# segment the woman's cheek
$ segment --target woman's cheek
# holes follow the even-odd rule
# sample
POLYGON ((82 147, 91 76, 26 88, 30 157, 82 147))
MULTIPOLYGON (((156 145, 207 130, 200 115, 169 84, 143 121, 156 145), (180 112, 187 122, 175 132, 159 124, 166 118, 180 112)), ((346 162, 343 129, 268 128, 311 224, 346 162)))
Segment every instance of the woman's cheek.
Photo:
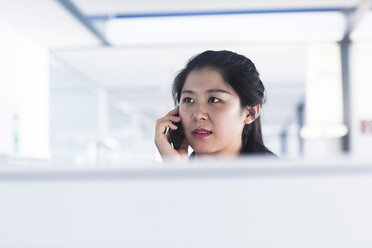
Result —
POLYGON ((180 107, 179 111, 179 115, 181 118, 182 125, 184 129, 188 127, 190 120, 190 118, 187 111, 183 108, 180 107))
POLYGON ((211 110, 209 115, 211 119, 212 119, 214 123, 228 122, 229 121, 225 119, 226 117, 226 113, 223 108, 221 108, 217 109, 211 110))

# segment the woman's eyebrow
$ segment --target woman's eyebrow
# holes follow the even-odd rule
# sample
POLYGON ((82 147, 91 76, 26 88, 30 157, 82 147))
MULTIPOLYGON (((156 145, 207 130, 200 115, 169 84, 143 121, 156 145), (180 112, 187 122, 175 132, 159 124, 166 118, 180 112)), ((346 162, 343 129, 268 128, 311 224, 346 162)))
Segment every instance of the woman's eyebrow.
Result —
POLYGON ((182 89, 181 94, 194 94, 194 91, 190 90, 183 90, 182 89))
MULTIPOLYGON (((211 89, 204 91, 207 93, 222 93, 231 94, 230 92, 220 89, 211 89)), ((195 92, 191 90, 184 90, 180 93, 183 94, 195 94, 195 92)))
POLYGON ((205 92, 207 93, 221 93, 232 94, 230 92, 220 89, 210 89, 205 92))

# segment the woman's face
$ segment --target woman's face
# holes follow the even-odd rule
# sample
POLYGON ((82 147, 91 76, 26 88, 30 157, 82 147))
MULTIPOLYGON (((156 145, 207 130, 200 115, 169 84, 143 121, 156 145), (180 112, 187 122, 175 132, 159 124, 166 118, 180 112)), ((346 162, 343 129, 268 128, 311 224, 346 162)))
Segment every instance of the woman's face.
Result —
POLYGON ((181 118, 186 139, 197 155, 238 155, 241 149, 242 143, 241 137, 246 118, 248 114, 248 110, 241 107, 239 96, 223 79, 221 74, 217 70, 209 67, 191 71, 188 75, 181 93, 179 113, 181 118))

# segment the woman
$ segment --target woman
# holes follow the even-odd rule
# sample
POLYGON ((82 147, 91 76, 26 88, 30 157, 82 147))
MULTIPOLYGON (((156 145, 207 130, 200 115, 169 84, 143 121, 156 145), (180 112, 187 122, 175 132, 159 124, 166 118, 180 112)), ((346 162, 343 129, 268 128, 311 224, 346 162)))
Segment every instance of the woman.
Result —
POLYGON ((194 151, 190 157, 197 157, 205 155, 226 156, 235 156, 249 154, 274 154, 265 147, 262 138, 260 115, 261 107, 265 100, 265 90, 254 64, 246 57, 230 51, 206 51, 192 58, 176 77, 173 84, 173 97, 177 107, 157 121, 155 131, 155 143, 162 158, 187 159, 189 145, 194 151), (184 132, 180 147, 176 149, 171 145, 169 132, 184 132))

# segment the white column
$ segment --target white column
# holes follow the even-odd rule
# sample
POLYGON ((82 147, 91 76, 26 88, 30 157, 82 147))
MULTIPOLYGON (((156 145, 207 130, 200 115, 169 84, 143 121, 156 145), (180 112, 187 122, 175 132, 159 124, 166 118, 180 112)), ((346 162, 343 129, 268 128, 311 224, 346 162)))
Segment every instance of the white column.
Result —
POLYGON ((0 108, 0 154, 5 154, 9 155, 15 153, 15 126, 13 120, 13 115, 15 115, 15 100, 16 94, 15 90, 14 65, 15 56, 14 55, 14 46, 12 37, 11 33, 12 31, 10 27, 0 21, 0 33, 4 34, 0 38, 0 108))
POLYGON ((341 137, 346 134, 347 130, 343 123, 342 86, 340 53, 338 45, 334 43, 327 44, 316 44, 308 46, 307 61, 305 117, 305 127, 301 130, 301 134, 305 139, 305 155, 313 157, 316 156, 323 156, 336 155, 341 153, 341 137))
POLYGON ((108 112, 108 107, 107 90, 103 88, 101 88, 98 92, 98 131, 97 152, 97 164, 101 164, 105 162, 107 157, 106 155, 107 149, 105 146, 105 139, 107 138, 108 122, 109 115, 108 112))

